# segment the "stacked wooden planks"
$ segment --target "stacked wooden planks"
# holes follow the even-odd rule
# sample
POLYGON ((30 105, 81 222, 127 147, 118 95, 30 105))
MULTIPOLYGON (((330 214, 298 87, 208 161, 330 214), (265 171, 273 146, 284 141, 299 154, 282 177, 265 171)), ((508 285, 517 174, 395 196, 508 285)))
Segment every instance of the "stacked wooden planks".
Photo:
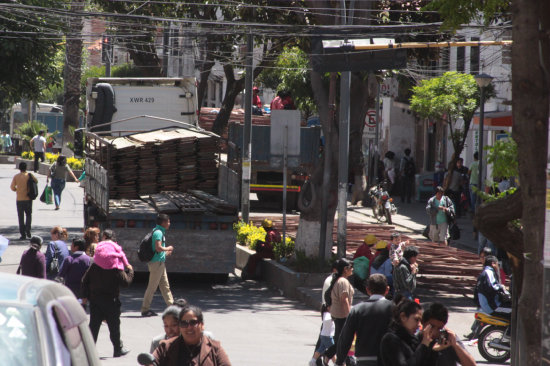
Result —
POLYGON ((216 135, 182 129, 161 130, 114 138, 108 148, 111 159, 105 163, 109 178, 109 196, 113 199, 135 199, 141 196, 158 193, 162 191, 185 191, 199 187, 209 193, 216 194, 217 190, 219 139, 216 135))

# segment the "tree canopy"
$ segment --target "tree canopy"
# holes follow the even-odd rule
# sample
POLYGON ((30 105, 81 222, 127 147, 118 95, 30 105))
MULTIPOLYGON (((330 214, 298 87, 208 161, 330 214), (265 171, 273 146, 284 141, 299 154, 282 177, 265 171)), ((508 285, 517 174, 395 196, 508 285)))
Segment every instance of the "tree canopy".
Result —
MULTIPOLYGON (((0 91, 3 106, 8 106, 22 98, 37 99, 46 87, 59 81, 61 77, 61 70, 55 65, 56 53, 60 47, 59 42, 55 37, 44 37, 43 32, 46 25, 49 30, 55 32, 65 27, 61 22, 56 22, 40 12, 27 12, 23 15, 16 11, 4 12, 0 20, 0 26, 3 36, 0 40, 0 91)), ((53 0, 31 0, 24 3, 28 5, 33 5, 47 7, 60 7, 62 2, 53 0)))
POLYGON ((306 116, 310 116, 317 111, 311 87, 309 68, 309 59, 307 54, 298 47, 285 47, 277 59, 273 68, 265 68, 258 78, 258 81, 264 84, 265 86, 277 91, 286 90, 290 90, 295 104, 306 116))

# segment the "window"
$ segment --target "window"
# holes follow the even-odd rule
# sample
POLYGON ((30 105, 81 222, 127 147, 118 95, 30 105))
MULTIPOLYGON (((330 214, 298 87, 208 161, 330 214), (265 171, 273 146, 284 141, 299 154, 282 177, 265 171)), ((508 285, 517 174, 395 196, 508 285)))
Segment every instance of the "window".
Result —
MULTIPOLYGON (((478 46, 472 46, 470 52, 470 73, 473 74, 479 74, 480 66, 480 47, 478 46)), ((480 41, 479 37, 472 37, 471 40, 473 42, 480 41)))
POLYGON ((40 346, 41 342, 39 341, 35 315, 32 307, 14 306, 0 304, 0 365, 42 365, 40 346))

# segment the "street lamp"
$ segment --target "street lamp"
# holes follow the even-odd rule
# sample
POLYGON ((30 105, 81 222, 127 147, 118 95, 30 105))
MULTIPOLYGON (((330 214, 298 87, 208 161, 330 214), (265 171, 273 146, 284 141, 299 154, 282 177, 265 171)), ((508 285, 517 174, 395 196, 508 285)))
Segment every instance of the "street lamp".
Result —
MULTIPOLYGON (((483 148, 484 140, 483 142, 484 122, 484 109, 485 99, 484 90, 492 81, 493 77, 485 73, 481 73, 474 77, 480 89, 480 105, 479 128, 479 146, 478 150, 479 160, 478 187, 481 192, 483 189, 482 185, 483 179, 482 180, 483 165, 483 148)), ((478 194, 477 199, 478 204, 481 203, 481 196, 478 194)))

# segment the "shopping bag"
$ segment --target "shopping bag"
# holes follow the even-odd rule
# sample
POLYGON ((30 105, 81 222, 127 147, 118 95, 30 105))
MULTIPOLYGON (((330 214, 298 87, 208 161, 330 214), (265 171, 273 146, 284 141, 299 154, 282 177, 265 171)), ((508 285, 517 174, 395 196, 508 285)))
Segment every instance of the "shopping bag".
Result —
POLYGON ((47 185, 45 188, 43 193, 40 198, 41 201, 47 204, 53 204, 53 194, 51 186, 47 185), (43 199, 44 196, 44 201, 43 199))

